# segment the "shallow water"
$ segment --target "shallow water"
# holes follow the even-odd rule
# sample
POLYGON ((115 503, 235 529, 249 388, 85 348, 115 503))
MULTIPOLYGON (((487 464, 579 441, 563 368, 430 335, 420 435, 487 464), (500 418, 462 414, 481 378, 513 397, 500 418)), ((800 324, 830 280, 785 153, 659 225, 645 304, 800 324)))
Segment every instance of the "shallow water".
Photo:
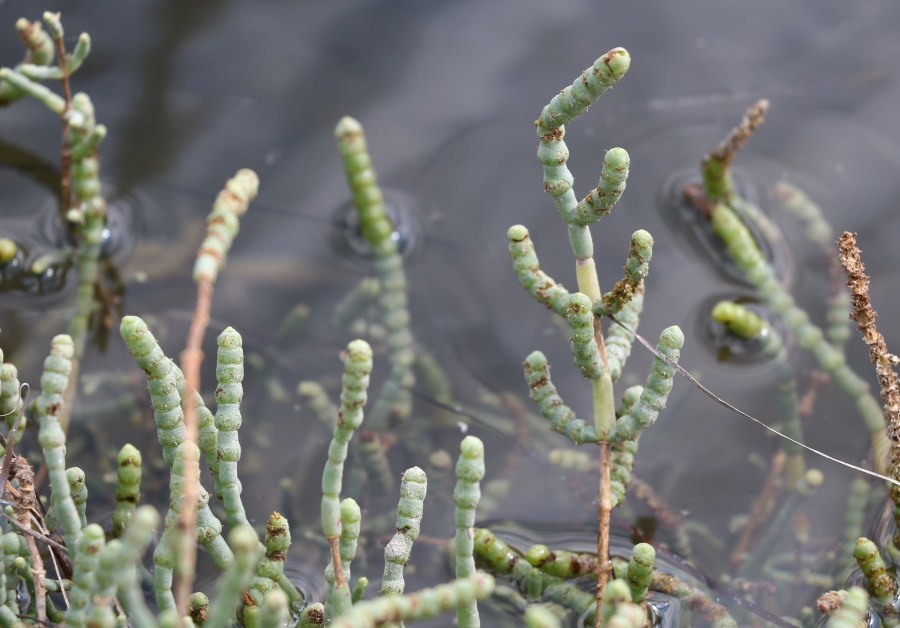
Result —
MULTIPOLYGON (((777 420, 775 365, 752 359, 723 361, 709 330, 709 307, 723 297, 751 296, 698 226, 686 223, 672 193, 756 98, 772 100, 767 123, 737 160, 742 184, 768 210, 767 189, 781 178, 797 183, 819 202, 835 229, 858 231, 887 343, 900 347, 900 330, 890 325, 900 289, 897 206, 900 158, 897 5, 886 1, 725 4, 651 1, 602 7, 583 0, 552 2, 365 3, 225 3, 133 2, 121 7, 97 3, 72 9, 59 2, 70 37, 89 29, 95 49, 74 84, 91 95, 109 135, 101 150, 114 213, 127 225, 111 242, 125 288, 120 310, 148 317, 171 356, 180 352, 194 299, 189 270, 209 207, 222 182, 240 166, 256 168, 263 183, 217 288, 206 354, 212 356, 215 334, 228 323, 244 334, 245 346, 279 369, 287 399, 258 383, 263 373, 248 369, 243 466, 247 507, 258 521, 282 504, 276 480, 291 475, 296 484, 294 527, 316 529, 318 518, 316 493, 327 433, 299 404, 293 389, 300 378, 336 379, 339 353, 350 337, 329 328, 330 308, 368 269, 336 242, 334 218, 346 209, 347 195, 331 134, 338 117, 349 113, 362 121, 382 184, 414 207, 408 259, 414 332, 452 375, 458 400, 467 410, 423 443, 455 453, 461 424, 487 440, 489 478, 510 474, 510 492, 493 514, 529 527, 562 524, 591 538, 595 476, 560 471, 544 460, 543 449, 566 444, 532 429, 531 443, 513 446, 489 415, 509 416, 509 407, 485 405, 482 393, 510 393, 528 402, 520 362, 534 348, 548 353, 562 395, 583 415, 589 399, 566 349, 566 335, 516 284, 506 252, 506 228, 515 222, 529 226, 545 271, 568 285, 574 284, 565 230, 542 189, 532 122, 546 101, 607 49, 621 44, 632 54, 632 68, 621 84, 567 130, 577 190, 594 185, 604 149, 623 145, 633 157, 628 189, 613 214, 593 229, 602 286, 617 280, 632 230, 645 227, 656 239, 641 330, 650 340, 669 324, 680 324, 687 337, 682 363, 712 390, 754 415, 777 420), (295 344, 279 342, 274 331, 289 309, 302 301, 313 310, 309 327, 295 344)), ((769 460, 778 446, 758 428, 722 410, 679 379, 662 420, 642 438, 635 475, 654 486, 672 509, 708 526, 733 547, 730 517, 747 511, 764 478, 750 454, 769 460)), ((0 183, 5 191, 0 227, 38 254, 57 241, 46 225, 57 161, 59 126, 35 103, 18 103, 0 112, 0 183)), ((65 328, 74 294, 72 277, 58 274, 24 286, 4 283, 0 343, 25 380, 36 381, 48 338, 65 328)), ((804 427, 809 444, 856 463, 866 452, 866 438, 846 397, 826 389, 804 427)), ((798 223, 776 217, 784 227, 789 255, 772 254, 801 304, 819 321, 828 279, 816 248, 806 242, 798 223)), ((825 473, 826 488, 804 506, 816 545, 849 554, 839 543, 849 472, 823 461, 807 460, 825 473)), ((98 418, 86 404, 75 412, 90 445, 105 453, 131 437, 150 449, 152 436, 131 434, 118 414, 98 418)), ((450 482, 434 470, 423 533, 436 538, 451 534, 450 482)), ((128 375, 135 371, 116 335, 90 346, 82 367, 86 375, 114 365, 128 375)), ((36 17, 34 5, 19 1, 0 4, 0 23, 9 26, 0 48, 2 63, 15 64, 21 55, 12 26, 19 14, 36 17)), ((727 569, 727 554, 697 542, 695 565, 713 579, 727 569)), ((444 580, 448 575, 439 552, 421 545, 423 580, 444 580)), ((623 535, 649 517, 646 507, 632 497, 617 521, 623 535)), ((642 381, 651 358, 636 348, 624 379, 642 381)), ((871 381, 864 350, 855 337, 848 348, 850 362, 871 381)), ((325 563, 313 548, 298 537, 292 560, 325 563)), ((810 586, 787 608, 774 610, 794 614, 820 592, 810 586)), ((803 382, 813 364, 795 348, 792 354, 803 382)), ((394 470, 428 462, 419 456, 393 460, 394 470)), ((101 388, 96 403, 122 392, 118 383, 101 388)), ((428 400, 418 398, 416 414, 430 415, 428 400)), ((388 370, 376 356, 376 380, 388 370)), ((657 540, 672 544, 671 533, 659 530, 657 540)), ((369 575, 380 571, 374 552, 369 575)))

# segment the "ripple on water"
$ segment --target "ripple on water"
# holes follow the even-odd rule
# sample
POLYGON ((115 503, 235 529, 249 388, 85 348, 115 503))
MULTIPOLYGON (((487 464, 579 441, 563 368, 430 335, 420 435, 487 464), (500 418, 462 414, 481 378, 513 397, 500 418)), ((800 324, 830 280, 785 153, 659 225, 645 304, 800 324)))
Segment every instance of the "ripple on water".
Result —
MULTIPOLYGON (((401 256, 408 258, 421 247, 424 241, 422 219, 415 198, 406 192, 387 188, 383 188, 384 199, 386 211, 394 226, 392 238, 396 243, 401 256)), ((338 259, 344 260, 357 267, 369 266, 374 256, 367 241, 363 238, 358 215, 352 203, 348 202, 338 208, 334 213, 331 232, 331 242, 338 259)))
MULTIPOLYGON (((70 271, 78 263, 73 238, 58 218, 56 197, 44 193, 43 198, 34 210, 0 220, 0 235, 14 241, 18 249, 15 258, 0 269, 0 292, 25 295, 18 307, 46 307, 48 299, 56 301, 73 289, 78 274, 70 271), (44 297, 36 301, 35 296, 44 297)), ((140 204, 135 196, 119 192, 114 184, 104 182, 104 193, 109 201, 101 249, 103 257, 117 267, 130 257, 138 238, 140 204)))
POLYGON ((777 331, 784 338, 783 326, 770 310, 753 295, 748 293, 740 294, 725 294, 711 295, 700 302, 696 307, 696 312, 691 318, 696 328, 695 338, 701 338, 704 347, 714 354, 717 362, 744 365, 760 364, 772 360, 774 356, 766 354, 764 341, 762 336, 747 340, 729 332, 725 325, 715 320, 712 315, 713 308, 721 301, 731 301, 739 304, 763 318, 767 323, 766 327, 777 331))

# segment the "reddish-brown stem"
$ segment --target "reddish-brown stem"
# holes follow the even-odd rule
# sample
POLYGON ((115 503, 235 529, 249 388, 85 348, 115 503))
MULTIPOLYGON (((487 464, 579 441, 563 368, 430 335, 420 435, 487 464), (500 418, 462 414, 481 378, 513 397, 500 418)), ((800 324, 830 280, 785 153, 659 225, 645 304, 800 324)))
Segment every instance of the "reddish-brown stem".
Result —
POLYGON ((599 494, 597 551, 596 620, 595 627, 600 628, 602 617, 601 611, 602 601, 612 565, 609 559, 609 543, 610 521, 612 507, 611 496, 611 450, 609 442, 600 442, 599 447, 601 459, 599 494))
POLYGON ((328 537, 328 541, 330 546, 332 562, 334 569, 335 587, 343 587, 345 583, 342 567, 342 563, 339 548, 339 537, 328 537))
POLYGON ((189 611, 189 598, 192 592, 196 560, 196 546, 193 532, 196 526, 198 490, 199 484, 198 461, 196 457, 198 437, 198 411, 195 393, 200 390, 200 368, 203 360, 202 341, 209 323, 213 292, 213 283, 207 279, 199 279, 197 287, 197 300, 188 334, 185 348, 181 355, 181 365, 185 378, 185 383, 182 401, 185 429, 184 443, 185 471, 183 498, 178 527, 180 536, 185 542, 179 544, 187 553, 182 563, 189 568, 178 574, 175 589, 176 605, 179 617, 184 617, 189 611))
POLYGON ((62 121, 61 166, 60 211, 60 216, 64 224, 68 224, 67 215, 71 202, 71 166, 70 149, 68 141, 69 129, 67 115, 71 108, 72 96, 67 66, 67 55, 62 37, 55 37, 54 42, 57 54, 57 61, 62 76, 61 81, 63 96, 65 104, 61 117, 62 121))

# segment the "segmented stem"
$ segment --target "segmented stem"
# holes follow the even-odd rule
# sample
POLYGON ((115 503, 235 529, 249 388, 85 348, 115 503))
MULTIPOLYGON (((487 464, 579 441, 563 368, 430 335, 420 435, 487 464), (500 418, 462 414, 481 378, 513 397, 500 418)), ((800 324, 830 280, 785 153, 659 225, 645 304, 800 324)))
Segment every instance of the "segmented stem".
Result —
POLYGON ((37 403, 37 409, 39 420, 39 440, 47 467, 51 486, 51 508, 68 546, 75 548, 82 529, 80 517, 72 497, 65 469, 65 447, 66 437, 59 420, 59 415, 63 412, 64 396, 69 385, 69 377, 73 368, 74 343, 69 335, 57 335, 52 339, 50 352, 44 363, 44 369, 41 378, 41 391, 37 403))
POLYGON ((574 412, 564 403, 550 377, 548 361, 541 351, 534 351, 526 359, 524 363, 525 378, 529 388, 529 395, 535 403, 543 416, 550 422, 553 429, 564 434, 575 444, 593 443, 597 442, 597 435, 593 425, 589 425, 586 421, 577 418, 574 412))
MULTIPOLYGON (((479 528, 475 529, 475 554, 478 562, 497 574, 509 575, 529 600, 541 600, 555 602, 578 616, 584 616, 585 625, 593 625, 596 608, 594 595, 581 590, 575 582, 570 582, 558 577, 546 574, 526 561, 520 553, 498 538, 489 530, 479 528)), ((596 570, 596 558, 591 568, 596 570)))
POLYGON ((333 628, 371 628, 389 622, 421 621, 452 610, 461 603, 487 598, 494 589, 494 580, 491 576, 477 571, 473 576, 430 588, 423 589, 412 594, 381 597, 355 605, 351 612, 337 619, 331 624, 333 628))
POLYGON ((339 550, 343 578, 338 585, 333 563, 329 563, 325 572, 325 577, 327 585, 326 594, 326 609, 325 618, 327 622, 348 612, 353 604, 351 591, 349 585, 351 574, 350 565, 356 554, 361 525, 361 511, 359 505, 351 498, 346 498, 341 503, 341 522, 342 526, 339 550))
POLYGON ((71 467, 66 470, 66 476, 73 502, 79 517, 81 528, 87 527, 86 507, 88 492, 85 480, 85 473, 80 467, 71 467))
POLYGON ((217 595, 210 605, 205 628, 223 628, 233 625, 235 614, 235 610, 241 599, 241 592, 249 585, 260 557, 261 547, 257 535, 249 526, 237 526, 229 532, 229 544, 234 556, 234 561, 219 579, 217 595))
POLYGON ((631 595, 629 600, 639 604, 643 602, 650 586, 656 553, 654 548, 646 543, 639 543, 633 547, 626 574, 626 578, 631 595))
POLYGON ((624 269, 624 277, 617 282, 612 290, 603 295, 602 306, 595 306, 594 311, 599 316, 619 313, 640 291, 643 281, 649 273, 649 263, 652 257, 653 238, 646 230, 638 230, 632 235, 630 251, 624 269))
MULTIPOLYGON (((244 606, 246 612, 249 605, 264 609, 266 599, 271 592, 277 590, 281 592, 279 582, 284 574, 284 565, 291 542, 290 528, 287 519, 275 511, 267 521, 265 536, 265 554, 256 567, 256 574, 251 585, 247 590, 247 595, 252 599, 252 605, 248 602, 244 606)), ((265 618, 267 614, 263 612, 260 617, 265 618)), ((285 605, 288 603, 285 597, 285 605)))
POLYGON ((425 473, 420 467, 412 467, 404 472, 401 479, 400 496, 397 509, 396 532, 384 549, 385 563, 381 592, 389 596, 398 596, 403 593, 405 586, 403 568, 409 560, 414 541, 418 538, 423 510, 423 504, 427 489, 427 478, 425 473))
POLYGON ((135 514, 136 505, 140 500, 140 487, 142 468, 142 457, 139 450, 131 444, 125 444, 119 452, 117 458, 117 482, 115 498, 116 504, 113 516, 113 528, 115 537, 121 537, 122 533, 128 528, 135 514))
POLYGON ((770 309, 781 319, 797 340, 798 344, 813 355, 822 370, 829 374, 837 385, 852 398, 870 434, 877 469, 883 468, 888 443, 886 438, 881 406, 871 393, 868 384, 847 366, 842 352, 826 340, 822 331, 810 321, 807 313, 797 306, 792 296, 783 287, 763 255, 748 228, 726 203, 716 203, 712 210, 711 222, 713 229, 722 240, 744 275, 770 309))
POLYGON ((887 569, 875 543, 864 537, 860 537, 854 547, 853 554, 868 583, 868 588, 877 604, 884 608, 891 608, 897 589, 897 583, 895 579, 887 569))
MULTIPOLYGON (((456 532, 455 537, 455 574, 458 579, 471 576, 475 573, 474 548, 474 527, 477 506, 481 496, 480 483, 485 474, 484 453, 483 441, 474 436, 466 436, 460 444, 460 453, 455 470, 457 481, 454 493, 456 532)), ((472 601, 457 605, 457 625, 461 628, 476 628, 481 625, 476 602, 472 601)))
POLYGON ((533 298, 560 316, 566 317, 571 295, 564 287, 542 271, 531 240, 527 228, 521 225, 514 225, 508 229, 509 251, 513 261, 513 266, 520 283, 533 298))
POLYGON ((73 570, 72 587, 68 594, 69 604, 69 609, 66 613, 66 625, 78 628, 87 626, 88 616, 97 579, 100 552, 104 549, 105 543, 104 532, 98 524, 91 524, 83 529, 76 546, 73 564, 73 570))
MULTIPOLYGON (((610 326, 604 341, 609 366, 609 370, 612 381, 616 382, 620 378, 625 365, 630 355, 635 336, 623 326, 613 322, 610 326)), ((631 298, 617 315, 616 319, 630 330, 637 331, 644 301, 644 287, 642 282, 636 288, 631 298)))
POLYGON ((342 486, 343 466, 346 459, 348 444, 355 430, 363 423, 363 407, 366 403, 369 378, 372 368, 372 351, 367 342, 360 340, 353 340, 348 346, 345 360, 339 411, 323 472, 322 487, 321 519, 324 533, 327 539, 337 541, 341 533, 340 504, 340 494, 342 486))
POLYGON ((237 468, 241 453, 238 431, 242 421, 240 406, 243 395, 244 360, 241 335, 229 326, 219 335, 216 368, 217 387, 215 392, 216 402, 215 424, 217 431, 217 453, 219 478, 225 510, 229 527, 249 525, 241 498, 241 487, 237 468))
POLYGON ((163 451, 163 459, 171 467, 174 461, 175 450, 184 440, 184 425, 179 386, 179 370, 173 361, 166 356, 143 320, 135 316, 124 316, 120 326, 120 333, 128 348, 140 368, 146 372, 148 382, 147 386, 157 428, 157 436, 163 451))
POLYGON ((130 622, 137 628, 151 628, 156 625, 156 621, 146 604, 144 593, 141 588, 137 570, 150 543, 160 523, 160 516, 152 506, 143 506, 136 509, 130 522, 121 537, 122 542, 117 547, 118 564, 115 576, 118 590, 119 600, 126 612, 130 622))
POLYGON ((227 181, 215 200, 211 212, 207 218, 207 227, 206 236, 200 247, 193 271, 194 282, 199 283, 205 280, 214 284, 240 227, 240 218, 248 210, 249 204, 257 195, 259 187, 259 180, 255 172, 249 169, 242 169, 237 171, 233 177, 227 181))
POLYGON ((345 173, 359 220, 362 234, 373 252, 375 268, 380 288, 377 297, 383 323, 387 331, 386 341, 392 370, 370 413, 370 422, 376 429, 383 429, 391 415, 406 419, 411 410, 410 388, 414 385, 414 375, 411 368, 415 356, 413 336, 409 326, 410 318, 406 291, 407 281, 402 260, 393 237, 394 229, 386 210, 382 192, 378 184, 363 129, 358 121, 350 117, 344 117, 336 125, 335 134, 345 173))
POLYGON ((567 319, 570 331, 570 343, 576 366, 585 378, 592 380, 599 379, 603 371, 599 349, 595 338, 594 327, 594 316, 590 298, 580 292, 570 295, 567 311, 567 319))
MULTIPOLYGON (((675 369, 666 362, 655 357, 640 397, 631 412, 617 419, 615 428, 609 439, 612 443, 635 439, 640 433, 655 421, 660 410, 664 407, 673 383, 675 369)), ((684 340, 683 334, 678 326, 671 326, 661 333, 657 346, 657 351, 677 363, 684 340)))

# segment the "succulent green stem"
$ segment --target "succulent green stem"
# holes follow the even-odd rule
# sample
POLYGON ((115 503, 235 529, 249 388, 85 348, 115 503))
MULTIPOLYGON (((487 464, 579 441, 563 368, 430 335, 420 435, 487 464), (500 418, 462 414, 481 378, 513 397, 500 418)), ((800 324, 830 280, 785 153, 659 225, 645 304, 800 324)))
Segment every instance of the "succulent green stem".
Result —
POLYGON ((350 117, 343 117, 335 128, 335 136, 363 236, 371 248, 379 284, 377 300, 387 335, 386 342, 388 349, 391 372, 370 413, 370 422, 374 429, 386 428, 389 415, 406 418, 411 410, 410 388, 414 385, 415 377, 411 367, 415 357, 413 336, 409 326, 410 318, 406 291, 407 281, 402 259, 393 236, 394 229, 385 207, 383 195, 367 148, 367 144, 361 123, 350 117))
POLYGON ((626 577, 630 593, 630 601, 639 604, 643 602, 650 586, 656 552, 652 546, 646 543, 639 543, 634 546, 627 570, 626 577))
MULTIPOLYGON (((640 398, 629 413, 617 419, 615 429, 610 436, 610 442, 618 442, 635 439, 640 433, 655 421, 660 410, 664 407, 669 393, 672 387, 675 369, 660 358, 654 357, 652 366, 640 398)), ((671 326, 661 333, 656 349, 671 360, 677 363, 684 340, 683 334, 678 326, 671 326)))
POLYGON ((115 536, 119 538, 132 522, 137 504, 140 500, 140 489, 142 466, 142 457, 139 450, 131 444, 125 444, 119 452, 117 458, 117 482, 115 498, 116 504, 113 516, 113 527, 115 536))
POLYGON ((652 255, 653 238, 647 231, 641 229, 632 234, 630 251, 624 269, 624 277, 616 283, 612 290, 603 295, 602 306, 597 306, 594 311, 599 316, 619 313, 640 291, 643 281, 649 273, 649 265, 652 255))
POLYGON ((241 335, 229 326, 219 335, 216 368, 217 387, 215 392, 216 402, 215 424, 217 431, 217 441, 218 479, 229 527, 249 526, 241 497, 241 487, 237 468, 241 453, 238 431, 242 422, 240 405, 243 395, 244 359, 241 335))
MULTIPOLYGON (((455 471, 457 479, 454 495, 456 528, 455 541, 455 574, 458 579, 471 576, 475 573, 474 548, 474 530, 476 511, 481 494, 480 483, 485 474, 484 453, 483 441, 474 436, 466 436, 461 443, 460 452, 455 471)), ((476 602, 473 600, 457 606, 457 625, 461 628, 476 628, 481 625, 476 602)))
POLYGON ((241 599, 241 593, 250 583, 260 557, 260 545, 257 535, 249 526, 237 526, 229 532, 229 544, 234 556, 234 560, 219 580, 217 595, 210 605, 207 620, 204 626, 208 628, 224 628, 233 625, 236 609, 241 599))
POLYGON ((68 546, 76 547, 82 528, 80 516, 72 497, 65 469, 65 447, 66 437, 59 420, 59 416, 63 411, 64 397, 69 385, 69 377, 73 368, 74 345, 69 335, 58 335, 53 338, 49 355, 44 362, 44 369, 41 379, 41 392, 36 405, 39 419, 39 441, 42 448, 51 486, 51 505, 54 515, 68 546))
MULTIPOLYGON (((864 537, 860 537, 855 544, 853 555, 865 577, 874 601, 881 607, 893 611, 892 607, 897 589, 897 584, 895 579, 887 569, 875 543, 864 537)), ((893 624, 896 625, 896 618, 894 618, 893 624)))
POLYGON ((342 527, 339 551, 343 575, 341 583, 337 582, 333 563, 329 563, 325 573, 326 586, 326 622, 349 611, 353 603, 351 590, 349 584, 351 573, 350 565, 356 554, 361 525, 361 511, 359 505, 351 498, 345 498, 341 503, 341 523, 342 527))
POLYGON ((597 443, 597 434, 593 425, 589 425, 586 421, 577 418, 574 412, 564 403, 550 377, 548 361, 541 351, 534 351, 525 360, 524 367, 526 382, 529 388, 529 395, 535 403, 543 416, 550 422, 553 429, 564 434, 575 444, 597 443))
POLYGON ((385 564, 381 590, 386 596, 400 596, 405 588, 403 572, 404 567, 409 560, 413 544, 419 535, 423 510, 423 504, 427 490, 427 478, 425 472, 418 466, 406 470, 401 478, 400 497, 397 508, 396 533, 384 549, 385 564))
POLYGON ((227 181, 215 200, 211 212, 208 217, 206 236, 200 247, 193 271, 194 281, 198 283, 202 281, 215 282, 240 226, 240 218, 247 211, 249 204, 258 194, 259 180, 254 170, 242 169, 237 171, 233 177, 227 181))

